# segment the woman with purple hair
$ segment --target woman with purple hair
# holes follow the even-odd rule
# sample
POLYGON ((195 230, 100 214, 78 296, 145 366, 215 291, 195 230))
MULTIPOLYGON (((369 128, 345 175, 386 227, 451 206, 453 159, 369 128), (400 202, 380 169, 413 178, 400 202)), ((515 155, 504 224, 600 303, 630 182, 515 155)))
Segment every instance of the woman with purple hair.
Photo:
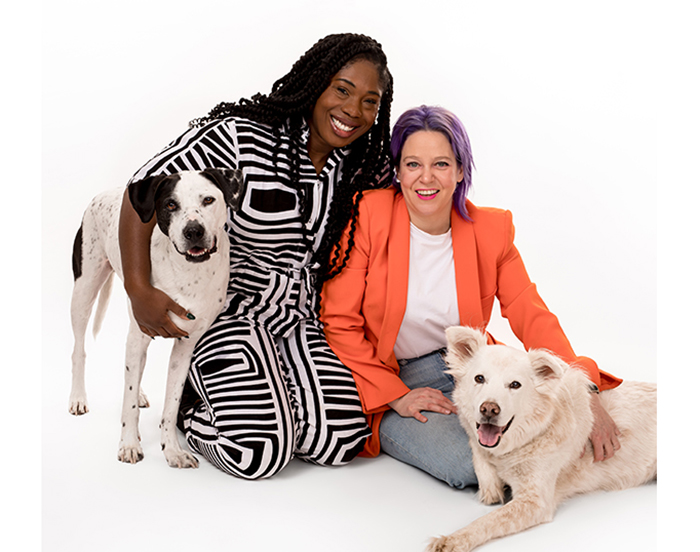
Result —
MULTIPOLYGON (((503 315, 526 349, 545 348, 584 370, 601 391, 619 385, 620 379, 599 370, 593 359, 576 356, 555 315, 548 310, 529 277, 514 242, 513 218, 509 211, 479 207, 467 200, 473 163, 469 138, 460 120, 445 108, 423 106, 406 111, 394 126, 391 141, 392 160, 396 174, 393 189, 367 191, 360 202, 357 220, 348 227, 338 256, 346 263, 339 275, 324 284, 321 314, 328 342, 341 361, 352 371, 372 433, 362 454, 375 457, 381 451, 421 469, 459 489, 477 483, 466 433, 461 427, 450 399, 454 384, 443 359, 446 343, 444 329, 457 324, 486 329, 496 297, 503 315)), ((619 447, 616 425, 593 394, 596 421, 591 437, 596 461, 610 458, 619 447)), ((489 333, 489 343, 497 343, 489 333)))

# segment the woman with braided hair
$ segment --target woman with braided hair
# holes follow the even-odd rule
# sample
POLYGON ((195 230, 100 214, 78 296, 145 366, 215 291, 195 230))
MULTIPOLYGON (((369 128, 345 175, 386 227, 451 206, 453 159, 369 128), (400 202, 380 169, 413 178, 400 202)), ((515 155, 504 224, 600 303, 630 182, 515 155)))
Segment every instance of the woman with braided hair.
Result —
MULTIPOLYGON (((319 465, 342 465, 357 456, 370 434, 351 374, 328 347, 318 316, 320 287, 344 267, 349 251, 339 259, 337 244, 347 224, 353 229, 362 190, 388 185, 391 172, 389 160, 389 125, 393 83, 381 45, 367 36, 337 33, 320 40, 296 62, 289 73, 274 83, 271 93, 216 106, 207 116, 192 122, 189 129, 137 172, 132 181, 154 175, 216 167, 241 169, 247 184, 239 212, 229 214, 227 229, 231 240, 229 284, 225 308, 195 349, 181 410, 181 426, 190 447, 225 472, 247 479, 270 477, 282 469, 294 456, 319 465)), ((149 336, 186 337, 168 317, 168 311, 185 318, 189 313, 170 298, 150 285, 149 239, 156 220, 142 223, 128 201, 123 201, 120 232, 125 287, 141 330, 149 336)))

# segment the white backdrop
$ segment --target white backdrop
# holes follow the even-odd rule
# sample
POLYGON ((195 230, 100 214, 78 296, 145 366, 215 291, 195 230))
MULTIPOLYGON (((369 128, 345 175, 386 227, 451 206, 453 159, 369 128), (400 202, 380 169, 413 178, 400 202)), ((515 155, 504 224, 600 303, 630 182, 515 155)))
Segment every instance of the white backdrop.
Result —
POLYGON ((44 264, 58 268, 44 274, 46 308, 72 285, 67 260, 82 210, 93 195, 107 187, 123 185, 136 169, 186 128, 188 120, 206 113, 216 103, 266 91, 316 39, 333 32, 362 32, 376 38, 385 48, 395 80, 394 119, 407 108, 423 103, 446 106, 461 118, 470 134, 477 168, 471 198, 475 203, 512 209, 516 226, 516 242, 544 299, 561 320, 577 352, 595 358, 603 368, 623 377, 655 379, 656 249, 654 117, 649 108, 653 100, 648 63, 652 47, 642 25, 645 15, 613 2, 574 9, 551 2, 518 3, 446 2, 388 4, 350 1, 343 6, 321 2, 256 2, 253 9, 240 2, 206 0, 197 5, 142 0, 121 2, 108 9, 101 4, 71 0, 44 6, 43 149, 44 264))
MULTIPOLYGON (((648 29, 654 18, 646 2, 597 1, 576 3, 537 0, 526 2, 430 1, 261 1, 253 3, 207 0, 191 3, 156 0, 127 0, 108 4, 74 0, 43 4, 42 69, 42 183, 43 447, 44 521, 61 501, 50 495, 67 468, 54 449, 67 418, 71 339, 68 310, 72 280, 70 261, 73 238, 88 200, 104 188, 123 185, 137 168, 185 129, 189 119, 205 114, 217 103, 265 92, 315 40, 333 32, 362 32, 383 43, 395 81, 393 120, 405 109, 423 103, 446 106, 462 119, 471 139, 476 165, 472 202, 513 210, 517 245, 542 296, 559 318, 577 353, 593 357, 603 369, 625 378, 656 381, 656 269, 657 259, 655 91, 650 65, 656 50, 648 29)), ((111 431, 118 421, 122 332, 126 322, 121 289, 117 288, 103 333, 88 354, 108 347, 115 367, 88 365, 88 385, 104 388, 110 371, 111 431)), ((491 332, 504 341, 517 344, 495 309, 491 332)), ((110 463, 117 452, 113 430, 108 439, 110 463)), ((98 472, 102 458, 85 469, 98 472)))

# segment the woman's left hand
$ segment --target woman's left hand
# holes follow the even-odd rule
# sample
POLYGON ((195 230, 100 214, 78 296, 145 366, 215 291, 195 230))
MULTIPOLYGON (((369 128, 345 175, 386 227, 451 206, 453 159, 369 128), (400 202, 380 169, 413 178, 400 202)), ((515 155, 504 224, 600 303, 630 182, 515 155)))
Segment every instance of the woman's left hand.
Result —
POLYGON ((593 446, 594 462, 602 461, 612 458, 616 451, 620 449, 620 444, 618 437, 621 433, 613 420, 602 405, 599 394, 596 394, 591 396, 591 405, 594 418, 594 424, 589 438, 593 446))

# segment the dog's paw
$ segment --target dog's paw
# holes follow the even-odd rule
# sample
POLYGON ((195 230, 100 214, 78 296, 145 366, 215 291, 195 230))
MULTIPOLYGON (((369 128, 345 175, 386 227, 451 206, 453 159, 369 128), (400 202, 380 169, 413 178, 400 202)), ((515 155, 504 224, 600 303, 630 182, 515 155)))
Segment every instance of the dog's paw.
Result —
POLYGON ((129 463, 134 464, 144 459, 143 451, 140 445, 136 444, 131 446, 123 445, 120 446, 118 454, 118 460, 125 463, 129 463))
POLYGON ((426 552, 470 552, 474 547, 469 540, 458 534, 460 532, 446 536, 436 537, 431 540, 426 552))
POLYGON ((138 398, 140 408, 146 408, 150 407, 150 404, 148 399, 146 395, 141 388, 139 391, 139 400, 138 398))
POLYGON ((89 410, 86 398, 77 398, 75 399, 71 398, 69 405, 69 412, 72 414, 77 416, 85 414, 90 411, 89 410))
POLYGON ((461 550, 455 547, 454 543, 454 539, 449 536, 442 536, 438 537, 432 538, 426 551, 427 552, 457 552, 461 550))
POLYGON ((445 550, 444 546, 446 539, 445 535, 440 537, 435 537, 431 539, 427 548, 426 547, 426 552, 442 552, 445 550))
POLYGON ((479 501, 486 505, 490 505, 497 504, 505 502, 505 496, 504 489, 496 486, 490 486, 488 487, 480 487, 478 494, 479 501))
POLYGON ((197 458, 190 453, 183 450, 172 450, 164 449, 164 455, 169 466, 175 468, 198 468, 199 464, 197 458))

